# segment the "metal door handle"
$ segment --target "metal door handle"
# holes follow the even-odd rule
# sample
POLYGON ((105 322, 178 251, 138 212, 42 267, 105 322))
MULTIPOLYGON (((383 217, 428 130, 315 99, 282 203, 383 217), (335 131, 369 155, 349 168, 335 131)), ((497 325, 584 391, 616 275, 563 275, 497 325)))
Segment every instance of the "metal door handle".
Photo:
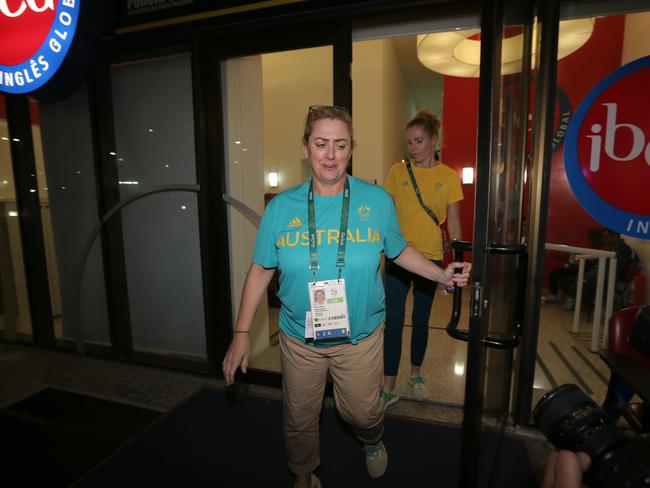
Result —
MULTIPOLYGON (((519 264, 517 268, 517 280, 518 288, 514 329, 514 336, 506 339, 499 339, 486 336, 481 338, 481 342, 489 347, 500 349, 511 349, 517 347, 520 342, 524 311, 525 289, 524 285, 527 274, 527 246, 516 244, 488 244, 488 253, 503 254, 519 256, 519 264)), ((446 327, 447 335, 460 340, 469 341, 469 331, 457 330, 461 311, 462 288, 454 285, 452 312, 452 316, 446 327)), ((464 251, 472 251, 472 243, 468 241, 458 241, 454 240, 451 245, 455 252, 455 261, 462 262, 464 258, 464 251)), ((472 291, 472 314, 480 315, 482 304, 482 288, 475 286, 472 291)))

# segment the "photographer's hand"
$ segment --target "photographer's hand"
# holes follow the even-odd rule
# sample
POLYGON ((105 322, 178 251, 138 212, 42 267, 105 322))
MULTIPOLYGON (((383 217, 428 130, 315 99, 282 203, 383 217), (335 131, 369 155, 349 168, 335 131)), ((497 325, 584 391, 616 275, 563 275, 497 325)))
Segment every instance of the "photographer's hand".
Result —
POLYGON ((591 461, 588 455, 582 452, 575 453, 567 450, 560 450, 549 453, 546 464, 542 488, 580 488, 582 484, 583 473, 589 468, 591 461))

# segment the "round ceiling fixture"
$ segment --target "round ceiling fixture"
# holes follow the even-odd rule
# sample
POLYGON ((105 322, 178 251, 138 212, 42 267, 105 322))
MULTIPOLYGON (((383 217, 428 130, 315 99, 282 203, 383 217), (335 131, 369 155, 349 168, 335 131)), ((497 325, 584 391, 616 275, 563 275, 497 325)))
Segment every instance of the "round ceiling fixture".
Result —
MULTIPOLYGON (((480 29, 468 29, 456 31, 424 34, 417 35, 417 58, 427 68, 446 75, 461 77, 478 77, 480 72, 480 29)), ((558 60, 574 52, 587 42, 593 31, 595 18, 561 21, 559 27, 558 60)), ((502 38, 502 76, 521 71, 523 43, 523 34, 520 28, 518 33, 502 38)), ((535 53, 533 48, 533 64, 535 53)))

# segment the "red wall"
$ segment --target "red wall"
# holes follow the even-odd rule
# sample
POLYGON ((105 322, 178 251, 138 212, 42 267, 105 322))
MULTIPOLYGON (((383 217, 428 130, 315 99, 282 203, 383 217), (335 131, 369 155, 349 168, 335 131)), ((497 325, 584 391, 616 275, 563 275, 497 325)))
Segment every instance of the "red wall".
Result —
MULTIPOLYGON (((597 19, 591 38, 581 49, 559 61, 557 73, 557 84, 569 97, 574 112, 582 100, 593 87, 607 75, 621 66, 622 47, 625 16, 615 16, 597 19)), ((563 153, 564 145, 553 153, 550 182, 547 233, 547 242, 590 247, 586 234, 589 229, 603 227, 599 223, 589 216, 575 198, 569 186, 564 167, 563 153)), ((546 252, 545 275, 561 264, 562 254, 546 252)))
MULTIPOLYGON (((557 79, 558 87, 567 94, 574 112, 582 99, 592 87, 608 74, 620 66, 625 16, 598 18, 589 41, 577 51, 558 62, 557 79)), ((442 126, 442 161, 460 173, 463 166, 474 166, 476 158, 476 144, 478 101, 478 79, 444 76, 442 126)), ((571 192, 564 170, 563 161, 563 144, 553 154, 552 161, 548 217, 547 242, 584 246, 588 246, 586 233, 590 228, 602 227, 584 211, 571 192)), ((474 185, 463 185, 465 199, 461 204, 461 215, 464 240, 472 240, 474 200, 474 185)), ((559 265, 560 261, 547 253, 545 274, 559 265)))
MULTIPOLYGON (((589 41, 580 49, 558 63, 557 79, 558 87, 568 95, 574 111, 590 89, 608 74, 620 67, 624 24, 624 15, 597 19, 593 33, 589 41)), ((562 243, 576 245, 587 245, 586 233, 590 228, 602 227, 584 211, 571 192, 564 170, 563 147, 553 153, 548 219, 547 242, 562 243)))
MULTIPOLYGON (((476 155, 476 138, 478 118, 478 78, 461 78, 445 76, 443 87, 442 137, 441 150, 441 161, 455 170, 462 176, 462 167, 475 167, 476 155)), ((471 241, 473 234, 474 204, 475 193, 473 184, 462 184, 464 200, 460 202, 463 240, 471 241)))

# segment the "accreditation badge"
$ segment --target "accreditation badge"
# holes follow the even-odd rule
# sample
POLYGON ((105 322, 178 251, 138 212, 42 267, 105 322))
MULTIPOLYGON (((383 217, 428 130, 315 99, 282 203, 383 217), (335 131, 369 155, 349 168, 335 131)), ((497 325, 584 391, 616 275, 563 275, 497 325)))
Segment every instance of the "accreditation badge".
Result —
POLYGON ((311 316, 313 327, 313 338, 315 342, 346 339, 350 337, 350 331, 348 307, 345 283, 345 279, 338 279, 336 280, 318 281, 308 283, 308 289, 310 300, 311 316))

